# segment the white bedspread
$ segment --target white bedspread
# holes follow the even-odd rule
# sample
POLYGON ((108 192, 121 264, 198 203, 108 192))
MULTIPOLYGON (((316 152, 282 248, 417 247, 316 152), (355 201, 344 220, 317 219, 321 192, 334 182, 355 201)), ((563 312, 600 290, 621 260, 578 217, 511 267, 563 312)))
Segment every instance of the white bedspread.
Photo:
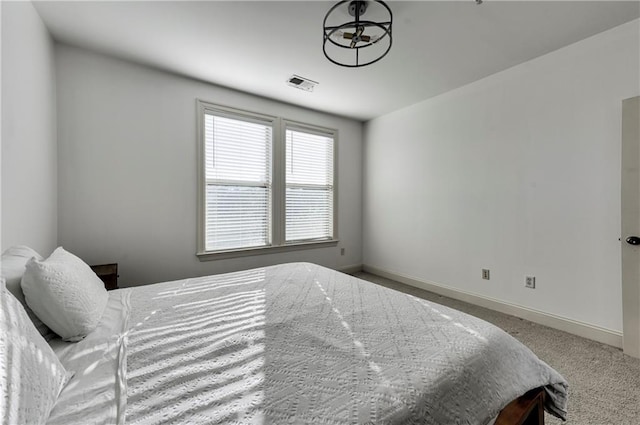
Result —
POLYGON ((566 383, 562 377, 509 335, 490 324, 456 311, 305 262, 229 274, 165 283, 135 290, 131 297, 131 329, 128 336, 128 374, 127 423, 163 423, 378 424, 488 424, 507 403, 535 387, 549 385, 551 408, 556 414, 564 415, 566 383))
POLYGON ((75 372, 74 376, 63 390, 47 422, 48 425, 89 424, 124 424, 126 400, 126 350, 125 344, 129 313, 128 300, 130 290, 109 291, 109 300, 98 327, 80 342, 65 342, 58 338, 49 342, 66 370, 75 372))
POLYGON ((549 411, 561 417, 566 413, 566 381, 514 338, 496 327, 466 314, 308 263, 297 263, 165 283, 112 292, 109 307, 119 320, 111 318, 111 334, 97 351, 94 344, 82 366, 91 369, 96 356, 105 359, 93 365, 96 378, 90 373, 83 374, 85 381, 95 383, 84 396, 62 394, 63 401, 81 402, 85 415, 60 415, 67 407, 58 405, 54 411, 53 423, 123 423, 124 412, 128 424, 190 423, 224 424, 489 424, 506 404, 534 387, 547 386, 549 411), (101 388, 111 385, 118 390, 97 399, 101 388), (126 381, 110 376, 108 371, 126 373, 126 381), (93 415, 90 401, 103 406, 93 415))

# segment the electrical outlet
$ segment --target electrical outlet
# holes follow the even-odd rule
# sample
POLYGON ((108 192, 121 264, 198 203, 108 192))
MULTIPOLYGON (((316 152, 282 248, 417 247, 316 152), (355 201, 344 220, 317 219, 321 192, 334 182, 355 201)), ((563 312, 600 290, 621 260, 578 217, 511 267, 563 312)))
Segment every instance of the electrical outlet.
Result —
POLYGON ((340 252, 341 256, 344 256, 345 254, 345 248, 341 248, 340 252))
POLYGON ((525 279, 525 287, 528 288, 535 289, 535 277, 533 276, 526 276, 525 279))
POLYGON ((488 269, 482 269, 482 279, 487 280, 491 279, 490 278, 490 270, 488 269))

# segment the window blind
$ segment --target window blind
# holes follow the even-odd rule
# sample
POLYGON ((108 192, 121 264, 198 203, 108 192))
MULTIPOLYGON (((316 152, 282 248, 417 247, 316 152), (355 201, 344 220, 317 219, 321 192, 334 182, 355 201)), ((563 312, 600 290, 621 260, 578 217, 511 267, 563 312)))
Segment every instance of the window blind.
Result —
POLYGON ((204 117, 205 167, 206 188, 205 201, 206 216, 205 229, 205 246, 207 251, 226 250, 264 246, 271 244, 271 218, 272 180, 271 162, 272 150, 272 124, 220 116, 207 112, 204 117))
POLYGON ((333 153, 334 141, 332 136, 306 132, 303 130, 286 128, 286 183, 285 204, 286 214, 285 237, 286 242, 329 239, 333 238, 333 216, 334 184, 333 179, 334 173, 333 166, 334 160, 333 153))

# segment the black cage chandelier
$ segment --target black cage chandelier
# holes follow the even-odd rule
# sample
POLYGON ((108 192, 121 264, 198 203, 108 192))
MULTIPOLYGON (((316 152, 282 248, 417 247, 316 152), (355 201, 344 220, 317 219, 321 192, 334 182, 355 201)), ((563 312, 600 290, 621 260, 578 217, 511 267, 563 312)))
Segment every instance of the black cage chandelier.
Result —
POLYGON ((333 63, 341 66, 354 68, 369 65, 379 61, 390 51, 392 43, 392 24, 393 18, 391 10, 384 1, 376 0, 366 1, 360 0, 344 1, 339 2, 330 9, 324 19, 323 28, 324 32, 323 43, 323 52, 327 59, 333 63), (348 14, 354 19, 344 22, 345 19, 349 19, 348 14), (361 18, 366 14, 368 19, 361 18))

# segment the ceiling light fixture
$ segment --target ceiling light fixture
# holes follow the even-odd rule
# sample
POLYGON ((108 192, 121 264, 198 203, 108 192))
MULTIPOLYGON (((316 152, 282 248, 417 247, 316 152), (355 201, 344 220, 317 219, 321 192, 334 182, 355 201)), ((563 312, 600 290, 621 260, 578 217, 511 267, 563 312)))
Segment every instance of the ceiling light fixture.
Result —
POLYGON ((333 63, 341 66, 355 68, 369 65, 379 61, 389 52, 392 44, 392 24, 393 18, 391 10, 384 1, 377 0, 367 1, 359 0, 345 1, 337 2, 326 14, 323 24, 324 35, 323 44, 323 52, 327 59, 333 63), (365 12, 371 20, 361 19, 365 12), (347 14, 354 18, 346 22, 347 14))

